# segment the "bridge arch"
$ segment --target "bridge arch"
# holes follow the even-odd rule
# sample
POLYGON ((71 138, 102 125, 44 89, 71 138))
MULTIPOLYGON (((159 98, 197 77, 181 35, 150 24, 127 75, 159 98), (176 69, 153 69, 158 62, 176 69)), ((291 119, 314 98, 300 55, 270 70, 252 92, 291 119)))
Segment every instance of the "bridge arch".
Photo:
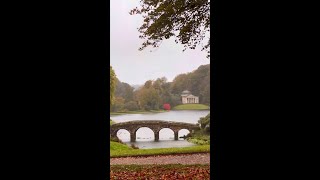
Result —
POLYGON ((122 128, 123 129, 118 129, 116 133, 116 137, 119 137, 117 138, 124 142, 126 141, 130 141, 130 134, 131 134, 129 130, 122 128))
POLYGON ((178 131, 178 136, 179 138, 187 135, 193 131, 186 128, 183 128, 178 131))
MULTIPOLYGON (((152 128, 148 127, 140 126, 142 127, 139 127, 136 129, 134 133, 136 134, 136 137, 138 137, 140 133, 139 132, 139 131, 145 129, 143 130, 148 131, 146 133, 148 134, 146 135, 152 139, 155 139, 155 132, 152 128)), ((142 139, 144 139, 143 137, 142 139)))
POLYGON ((163 128, 159 130, 159 140, 161 136, 162 138, 164 133, 166 134, 169 134, 170 132, 170 136, 169 139, 172 137, 174 140, 174 130, 170 128, 163 128))
POLYGON ((136 141, 136 133, 140 128, 145 127, 150 128, 154 133, 154 137, 155 141, 159 141, 159 134, 160 130, 164 128, 168 128, 172 130, 174 133, 174 140, 178 140, 180 138, 178 137, 180 129, 186 129, 190 131, 191 132, 196 129, 199 129, 199 126, 195 124, 180 122, 165 121, 157 120, 138 120, 134 121, 131 121, 119 123, 112 124, 110 127, 110 135, 113 136, 117 136, 117 132, 121 129, 125 129, 130 132, 130 141, 132 142, 136 141))

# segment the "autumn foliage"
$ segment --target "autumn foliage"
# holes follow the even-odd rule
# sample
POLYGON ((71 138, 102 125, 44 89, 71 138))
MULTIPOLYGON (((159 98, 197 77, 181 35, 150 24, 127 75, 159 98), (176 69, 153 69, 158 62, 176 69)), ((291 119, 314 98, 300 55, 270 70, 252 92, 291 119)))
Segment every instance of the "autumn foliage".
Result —
POLYGON ((210 165, 191 165, 171 166, 151 165, 145 166, 138 166, 133 168, 131 167, 129 168, 125 166, 111 166, 110 173, 110 180, 134 180, 138 179, 159 180, 170 180, 189 179, 206 180, 210 180, 210 165))
POLYGON ((170 104, 164 104, 163 107, 165 110, 170 110, 171 108, 170 104))

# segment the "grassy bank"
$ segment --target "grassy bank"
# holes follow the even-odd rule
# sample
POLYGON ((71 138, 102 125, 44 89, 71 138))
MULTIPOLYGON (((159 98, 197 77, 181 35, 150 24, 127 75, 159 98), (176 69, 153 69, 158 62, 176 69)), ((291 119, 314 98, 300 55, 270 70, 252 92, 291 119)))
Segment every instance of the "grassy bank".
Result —
POLYGON ((156 113, 167 112, 164 110, 151 110, 149 111, 132 111, 116 112, 110 112, 110 115, 117 115, 132 114, 145 114, 156 113))
POLYGON ((170 165, 112 165, 110 168, 110 180, 119 179, 146 179, 158 177, 162 179, 200 179, 205 180, 210 179, 210 165, 197 165, 199 164, 191 165, 187 165, 174 164, 170 165))
POLYGON ((172 109, 177 110, 209 110, 209 106, 202 104, 183 104, 181 105, 176 106, 172 109))
POLYGON ((210 145, 210 136, 208 135, 197 135, 199 136, 195 136, 187 138, 187 141, 198 145, 210 145))
POLYGON ((111 152, 116 151, 131 150, 133 149, 125 144, 120 143, 116 142, 110 141, 110 150, 111 152))
POLYGON ((187 141, 198 145, 210 145, 210 132, 205 129, 199 129, 201 130, 197 130, 190 134, 188 134, 187 141))
POLYGON ((109 144, 111 145, 110 147, 110 157, 119 157, 138 156, 143 156, 162 155, 182 154, 199 153, 211 152, 210 151, 210 145, 194 146, 190 147, 176 148, 169 148, 149 149, 133 149, 128 146, 126 146, 130 149, 127 149, 123 147, 116 144, 113 145, 118 145, 115 147, 111 147, 113 144, 109 144))

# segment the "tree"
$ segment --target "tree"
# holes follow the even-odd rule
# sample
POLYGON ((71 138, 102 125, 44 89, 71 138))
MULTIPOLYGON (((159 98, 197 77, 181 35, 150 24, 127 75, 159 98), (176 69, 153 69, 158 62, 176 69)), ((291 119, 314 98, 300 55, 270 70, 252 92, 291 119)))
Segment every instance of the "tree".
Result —
POLYGON ((114 94, 116 86, 116 76, 114 71, 110 65, 110 106, 113 104, 114 100, 114 94))
POLYGON ((127 102, 124 106, 125 109, 129 111, 134 111, 139 110, 139 108, 138 104, 134 101, 131 101, 127 102))
POLYGON ((111 111, 114 112, 125 111, 125 99, 121 97, 115 97, 113 104, 111 108, 111 111))
MULTIPOLYGON (((145 40, 139 50, 142 50, 149 46, 158 47, 164 39, 168 39, 174 37, 176 43, 180 43, 184 45, 184 51, 188 48, 195 49, 205 38, 210 31, 210 0, 140 0, 141 7, 136 7, 130 11, 130 15, 140 14, 143 18, 143 23, 138 30, 141 34, 139 37, 145 40)), ((209 37, 206 44, 202 48, 202 50, 206 50, 208 54, 208 59, 210 56, 210 37, 209 37)))
POLYGON ((115 91, 115 96, 118 97, 123 97, 125 100, 125 102, 133 101, 134 95, 133 90, 134 92, 134 88, 129 85, 129 84, 122 82, 120 82, 117 78, 116 82, 117 80, 115 91))
POLYGON ((200 124, 201 129, 203 129, 207 132, 210 132, 210 113, 205 117, 199 118, 201 119, 197 122, 200 124))
POLYGON ((187 83, 188 83, 188 75, 186 74, 181 74, 177 76, 176 76, 173 81, 171 85, 171 89, 173 94, 179 94, 184 90, 188 89, 189 87, 187 83))
POLYGON ((152 87, 152 80, 149 80, 145 82, 144 87, 148 89, 148 88, 152 87))
POLYGON ((206 65, 203 65, 199 66, 199 68, 192 72, 191 73, 183 74, 176 76, 171 85, 171 93, 175 95, 180 95, 181 91, 187 90, 191 91, 193 95, 199 96, 200 102, 202 104, 210 105, 210 64, 206 65))
POLYGON ((149 81, 147 81, 143 87, 136 92, 136 96, 138 101, 141 108, 141 109, 148 110, 155 110, 159 109, 160 105, 160 97, 158 91, 153 87, 153 83, 150 79, 149 81))

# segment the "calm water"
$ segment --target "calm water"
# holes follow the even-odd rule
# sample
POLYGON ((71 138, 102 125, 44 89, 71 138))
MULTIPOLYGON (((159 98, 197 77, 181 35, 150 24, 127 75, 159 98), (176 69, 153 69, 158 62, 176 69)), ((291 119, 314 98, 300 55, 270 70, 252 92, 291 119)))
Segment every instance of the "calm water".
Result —
MULTIPOLYGON (((115 115, 110 115, 110 119, 111 119, 117 123, 122 122, 138 120, 160 120, 182 122, 191 123, 196 124, 200 118, 205 116, 210 112, 207 110, 182 110, 178 111, 172 111, 160 113, 144 114, 137 114, 115 115)), ((152 130, 148 128, 140 128, 137 132, 136 136, 137 136, 136 142, 132 143, 142 149, 158 148, 179 147, 183 147, 194 146, 194 144, 188 142, 180 137, 178 141, 174 141, 174 134, 172 130, 167 128, 162 129, 159 133, 160 138, 159 142, 154 142, 154 134, 152 130)), ((128 144, 132 144, 130 141, 130 135, 128 131, 124 130, 118 130, 117 136, 124 142, 128 144)), ((186 135, 190 132, 185 129, 179 130, 179 137, 186 135)))

